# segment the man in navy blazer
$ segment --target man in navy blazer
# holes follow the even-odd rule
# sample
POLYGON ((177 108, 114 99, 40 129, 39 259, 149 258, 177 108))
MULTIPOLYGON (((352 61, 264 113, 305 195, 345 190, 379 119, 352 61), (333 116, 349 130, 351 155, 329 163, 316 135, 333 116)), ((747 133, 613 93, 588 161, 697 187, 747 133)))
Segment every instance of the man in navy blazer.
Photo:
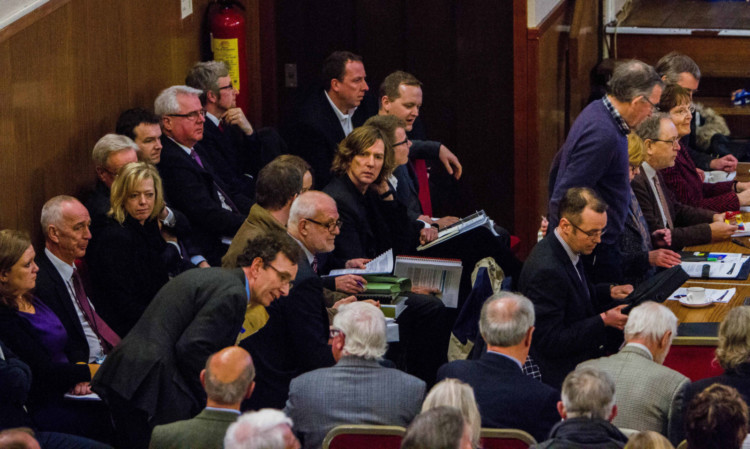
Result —
POLYGON ((590 255, 600 241, 607 223, 607 206, 593 189, 582 187, 568 189, 560 204, 560 224, 534 247, 522 270, 519 282, 519 290, 534 303, 536 318, 536 332, 531 351, 532 357, 539 363, 543 382, 559 389, 565 377, 580 362, 606 355, 608 349, 614 353, 622 341, 622 331, 627 321, 627 316, 620 312, 625 305, 614 302, 613 298, 623 299, 632 290, 632 286, 611 286, 607 284, 592 284, 582 262, 582 255, 590 255))
POLYGON ((531 344, 535 318, 534 307, 530 300, 518 294, 503 292, 488 299, 482 307, 479 325, 481 334, 487 345, 487 350, 479 360, 457 360, 444 365, 438 371, 438 379, 455 378, 467 383, 473 388, 482 419, 482 427, 495 428, 516 428, 528 432, 538 441, 543 441, 554 424, 559 421, 556 405, 560 398, 559 392, 522 372, 522 366, 527 357, 531 344))

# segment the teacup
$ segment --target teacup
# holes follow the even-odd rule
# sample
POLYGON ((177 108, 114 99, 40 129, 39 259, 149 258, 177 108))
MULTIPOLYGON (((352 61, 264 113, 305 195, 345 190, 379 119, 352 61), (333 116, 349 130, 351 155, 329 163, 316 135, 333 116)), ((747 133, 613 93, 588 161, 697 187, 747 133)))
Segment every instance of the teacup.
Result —
POLYGON ((686 298, 686 302, 692 304, 702 304, 706 302, 705 289, 702 287, 689 287, 686 298))

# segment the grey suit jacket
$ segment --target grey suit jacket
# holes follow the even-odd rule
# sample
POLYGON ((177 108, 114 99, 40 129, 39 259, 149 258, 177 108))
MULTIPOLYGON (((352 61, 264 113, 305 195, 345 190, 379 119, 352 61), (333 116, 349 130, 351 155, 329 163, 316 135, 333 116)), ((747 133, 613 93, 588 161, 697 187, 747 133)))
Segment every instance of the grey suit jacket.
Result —
POLYGON ((227 429, 240 415, 234 411, 230 410, 225 411, 205 409, 194 418, 155 427, 152 433, 149 449, 189 449, 193 448, 212 449, 222 449, 224 437, 227 429))
POLYGON ((323 368, 306 373, 292 380, 288 399, 284 412, 294 421, 294 430, 303 445, 303 449, 319 449, 326 434, 337 425, 350 424, 395 425, 406 427, 419 412, 425 392, 425 383, 421 380, 398 370, 380 366, 377 361, 353 356, 345 356, 333 367, 323 368))
POLYGON ((592 366, 605 371, 611 375, 615 383, 617 414, 613 422, 617 427, 640 430, 638 431, 653 430, 666 436, 676 445, 683 439, 682 422, 683 399, 685 387, 691 382, 686 376, 653 361, 644 349, 634 346, 625 346, 620 352, 614 355, 584 362, 581 366, 592 366))

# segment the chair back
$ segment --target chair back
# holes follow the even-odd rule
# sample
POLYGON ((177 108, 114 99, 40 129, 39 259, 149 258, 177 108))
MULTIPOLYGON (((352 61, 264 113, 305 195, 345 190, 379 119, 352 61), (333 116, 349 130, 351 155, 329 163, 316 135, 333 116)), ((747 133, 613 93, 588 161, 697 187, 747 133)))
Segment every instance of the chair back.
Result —
POLYGON ((324 439, 322 449, 349 449, 353 448, 362 449, 399 449, 406 430, 404 427, 396 426, 362 425, 341 425, 330 430, 324 439))
POLYGON ((484 449, 527 449, 538 442, 528 433, 519 429, 500 429, 482 428, 480 435, 480 446, 484 449))

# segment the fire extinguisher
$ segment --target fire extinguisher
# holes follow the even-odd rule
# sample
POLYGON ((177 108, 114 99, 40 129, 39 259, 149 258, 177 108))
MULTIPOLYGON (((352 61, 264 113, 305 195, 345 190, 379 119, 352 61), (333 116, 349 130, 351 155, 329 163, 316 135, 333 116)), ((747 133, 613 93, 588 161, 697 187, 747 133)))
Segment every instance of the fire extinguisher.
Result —
POLYGON ((219 0, 211 5, 214 9, 209 15, 209 27, 211 38, 211 49, 214 60, 225 62, 229 68, 229 72, 234 88, 240 93, 237 97, 237 104, 247 115, 249 106, 248 91, 248 83, 246 49, 246 39, 244 6, 236 0, 219 0))

